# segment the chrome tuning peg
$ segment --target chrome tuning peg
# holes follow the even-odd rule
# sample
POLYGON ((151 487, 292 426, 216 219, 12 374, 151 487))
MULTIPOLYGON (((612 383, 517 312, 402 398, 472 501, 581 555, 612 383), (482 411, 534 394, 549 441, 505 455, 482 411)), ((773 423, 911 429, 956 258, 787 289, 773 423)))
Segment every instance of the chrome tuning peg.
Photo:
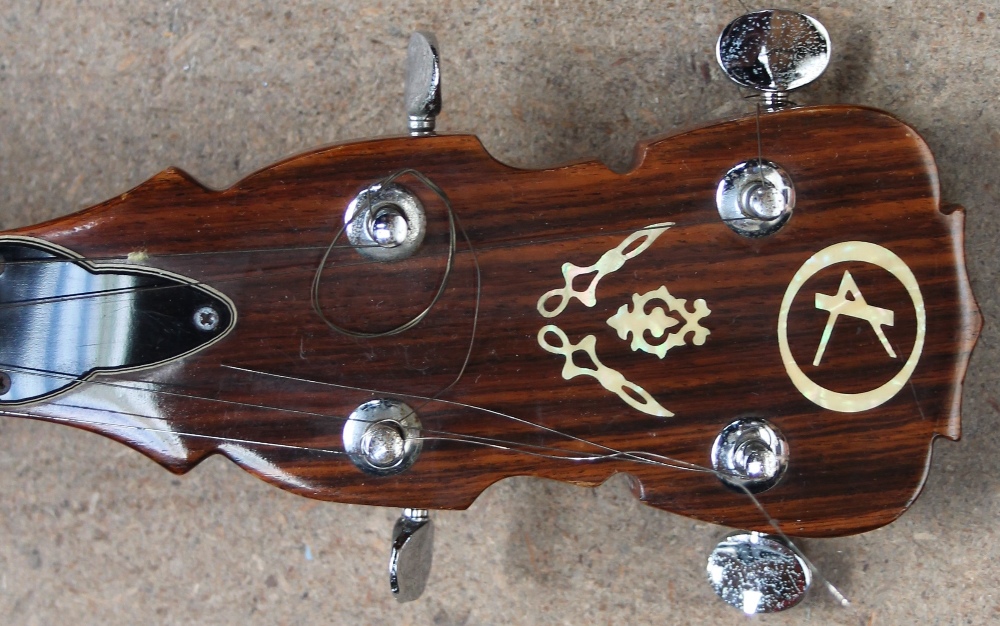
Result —
POLYGON ((433 526, 427 510, 406 508, 394 526, 389 569, 390 588, 395 598, 400 602, 408 602, 418 599, 425 588, 432 564, 433 540, 433 526))
POLYGON ((708 579, 716 594, 723 600, 748 615, 779 612, 795 606, 804 596, 811 584, 811 572, 803 558, 787 543, 779 537, 751 531, 732 533, 716 546, 709 557, 707 567, 708 579))
POLYGON ((731 22, 723 31, 717 43, 717 59, 724 72, 737 84, 763 92, 764 105, 771 111, 789 105, 788 92, 812 82, 824 72, 830 60, 831 44, 828 32, 818 20, 807 15, 785 10, 765 10, 746 14, 731 22))
POLYGON ((714 442, 711 455, 713 468, 724 483, 738 490, 758 493, 768 490, 778 483, 787 468, 789 453, 787 440, 777 428, 765 420, 757 418, 742 418, 732 422, 721 431, 714 442))
POLYGON ((434 135, 436 116, 440 113, 442 104, 441 89, 440 57, 436 38, 433 34, 424 32, 414 32, 411 36, 408 48, 405 99, 410 134, 414 136, 434 135))

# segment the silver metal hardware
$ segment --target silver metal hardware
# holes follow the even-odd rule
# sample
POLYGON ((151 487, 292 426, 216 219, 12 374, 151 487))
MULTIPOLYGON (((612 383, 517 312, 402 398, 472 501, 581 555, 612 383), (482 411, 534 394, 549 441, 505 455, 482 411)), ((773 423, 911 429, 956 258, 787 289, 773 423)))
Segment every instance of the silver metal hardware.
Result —
POLYGON ((345 212, 345 229, 349 242, 365 257, 384 262, 401 260, 412 256, 420 246, 426 233, 426 221, 424 209, 417 196, 401 185, 391 183, 384 185, 374 185, 363 190, 351 202, 345 212))
POLYGON ((709 557, 707 567, 708 579, 716 594, 724 601, 749 615, 783 611, 797 604, 804 596, 811 584, 811 573, 805 561, 782 538, 756 532, 741 532, 731 534, 716 546, 709 557))
POLYGON ((220 316, 218 312, 214 307, 208 306, 202 306, 196 310, 193 316, 193 320, 195 325, 199 330, 209 332, 217 329, 220 322, 220 316))
POLYGON ((365 432, 362 438, 360 449, 363 456, 371 465, 380 468, 386 468, 394 466, 402 459, 405 445, 405 438, 398 425, 392 421, 384 421, 370 425, 365 432))
POLYGON ((770 489, 777 484, 788 465, 788 444, 779 430, 765 420, 753 418, 737 419, 724 428, 717 437, 713 445, 711 455, 712 465, 722 481, 727 485, 757 493, 770 489))
POLYGON ((394 526, 389 567, 390 590, 399 602, 407 602, 415 600, 422 594, 429 576, 432 563, 434 530, 428 511, 424 509, 408 509, 404 510, 394 526))
POLYGON ((407 57, 407 74, 405 92, 405 102, 407 111, 409 132, 413 136, 433 135, 436 123, 436 116, 440 113, 442 105, 441 88, 440 58, 437 40, 433 34, 424 32, 414 32, 410 38, 407 57))
POLYGON ((6 372, 0 371, 0 396, 6 395, 11 389, 12 383, 10 375, 6 372))
POLYGON ((366 473, 378 476, 386 476, 400 473, 412 466, 422 448, 422 441, 415 436, 420 432, 421 425, 414 410, 402 402, 390 399, 368 401, 359 406, 349 417, 344 426, 343 439, 345 449, 354 464, 366 473))
POLYGON ((6 268, 6 262, 5 258, 1 255, 0 256, 0 274, 1 276, 4 272, 6 268))
POLYGON ((728 76, 739 85, 762 91, 765 106, 769 111, 789 106, 788 93, 817 79, 827 67, 831 54, 831 44, 828 32, 820 22, 811 16, 784 10, 766 10, 746 14, 731 22, 723 31, 717 43, 717 61, 728 76))
POLYGON ((796 198, 793 182, 787 172, 777 164, 767 160, 752 159, 740 163, 728 171, 717 187, 716 200, 719 213, 724 223, 739 234, 748 237, 763 237, 778 231, 789 219, 794 209, 796 198))
POLYGON ((381 208, 371 221, 371 236, 380 247, 394 247, 403 243, 408 233, 407 223, 397 206, 388 205, 381 208))

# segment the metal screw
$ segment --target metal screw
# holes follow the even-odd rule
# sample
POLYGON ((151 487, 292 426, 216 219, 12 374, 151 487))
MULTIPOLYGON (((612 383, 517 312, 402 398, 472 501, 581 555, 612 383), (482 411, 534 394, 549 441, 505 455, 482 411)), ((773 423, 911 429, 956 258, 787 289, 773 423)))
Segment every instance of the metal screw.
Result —
POLYGON ((727 172, 718 185, 716 193, 717 208, 724 223, 740 235, 748 237, 763 237, 777 232, 789 219, 795 207, 795 191, 793 182, 787 172, 774 162, 754 158, 740 163, 727 172))
POLYGON ((196 310, 193 317, 194 324, 199 330, 209 332, 217 329, 220 322, 220 317, 218 312, 214 307, 208 306, 203 306, 196 310))
POLYGON ((6 395, 11 389, 12 383, 11 378, 9 374, 5 372, 0 372, 0 396, 6 395))

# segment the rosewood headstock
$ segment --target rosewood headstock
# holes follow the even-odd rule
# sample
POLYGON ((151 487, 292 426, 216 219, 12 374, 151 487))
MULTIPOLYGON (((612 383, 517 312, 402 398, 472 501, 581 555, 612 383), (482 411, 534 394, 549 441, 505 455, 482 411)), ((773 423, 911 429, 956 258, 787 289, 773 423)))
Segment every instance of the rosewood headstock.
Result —
MULTIPOLYGON (((73 216, 0 235, 0 246, 23 242, 67 253, 47 261, 102 271, 121 266, 183 284, 194 326, 214 306, 227 330, 175 355, 122 368, 76 367, 13 355, 4 365, 6 394, 28 375, 72 382, 39 400, 0 399, 0 413, 67 423, 113 437, 181 474, 211 454, 222 454, 273 485, 316 499, 426 509, 466 508, 487 486, 508 476, 531 475, 591 486, 626 472, 638 497, 650 505, 694 518, 746 529, 809 537, 849 535, 885 525, 904 512, 922 488, 934 437, 959 438, 961 381, 981 324, 963 260, 963 210, 942 203, 934 158, 916 131, 887 113, 858 106, 789 107, 780 83, 756 114, 641 143, 633 168, 621 175, 594 161, 529 172, 494 161, 474 136, 432 134, 435 97, 412 99, 411 136, 362 141, 308 152, 259 171, 228 189, 214 192, 174 168, 113 199, 73 216)), ((23 330, 71 346, 82 340, 62 325, 75 301, 95 302, 98 317, 131 305, 142 289, 172 289, 164 282, 112 292, 69 286, 38 299, 24 283, 4 290, 5 308, 34 306, 39 312, 23 330)), ((142 341, 170 344, 174 315, 142 341)), ((33 275, 29 266, 7 258, 7 277, 33 275)), ((435 49, 426 66, 425 80, 439 80, 435 49)), ((138 333, 127 323, 110 331, 138 333)))

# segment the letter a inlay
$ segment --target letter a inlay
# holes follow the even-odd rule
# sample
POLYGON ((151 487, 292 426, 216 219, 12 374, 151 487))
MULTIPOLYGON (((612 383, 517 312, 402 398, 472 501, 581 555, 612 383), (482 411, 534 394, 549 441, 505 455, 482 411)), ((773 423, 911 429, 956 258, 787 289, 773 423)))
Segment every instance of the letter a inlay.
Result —
POLYGON ((849 271, 845 271, 838 293, 834 296, 817 293, 815 297, 815 308, 831 313, 813 362, 813 366, 819 366, 837 320, 840 315, 845 315, 865 320, 869 322, 888 354, 893 358, 897 357, 881 326, 894 326, 894 311, 868 305, 849 271))

